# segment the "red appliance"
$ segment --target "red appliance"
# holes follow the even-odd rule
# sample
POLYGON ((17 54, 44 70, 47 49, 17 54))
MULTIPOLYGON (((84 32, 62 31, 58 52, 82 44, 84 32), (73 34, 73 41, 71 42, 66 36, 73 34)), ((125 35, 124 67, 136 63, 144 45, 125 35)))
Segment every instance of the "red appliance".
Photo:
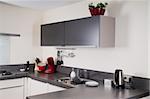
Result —
POLYGON ((47 57, 48 66, 47 71, 46 69, 45 73, 54 73, 55 71, 55 69, 53 57, 49 57, 48 59, 47 57))

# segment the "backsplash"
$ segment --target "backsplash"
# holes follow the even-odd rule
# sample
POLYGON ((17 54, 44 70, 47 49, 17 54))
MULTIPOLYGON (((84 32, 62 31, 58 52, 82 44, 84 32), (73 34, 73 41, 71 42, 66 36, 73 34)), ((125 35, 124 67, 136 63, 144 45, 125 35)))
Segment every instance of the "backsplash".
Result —
MULTIPOLYGON (((26 68, 27 64, 14 64, 12 65, 0 65, 0 70, 5 70, 15 72, 20 71, 20 69, 26 68)), ((29 64, 30 68, 30 70, 28 71, 33 72, 35 64, 29 64)))

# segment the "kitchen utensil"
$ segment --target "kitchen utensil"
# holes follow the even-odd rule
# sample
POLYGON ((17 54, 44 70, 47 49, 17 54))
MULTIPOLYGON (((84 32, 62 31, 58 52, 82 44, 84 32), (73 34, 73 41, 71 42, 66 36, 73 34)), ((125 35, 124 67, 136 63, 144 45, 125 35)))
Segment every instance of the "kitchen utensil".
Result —
POLYGON ((26 66, 25 71, 29 71, 29 67, 30 65, 28 60, 26 66))
POLYGON ((56 64, 59 65, 63 64, 64 63, 62 58, 63 56, 62 55, 62 51, 57 51, 57 60, 56 64))
POLYGON ((25 70, 26 69, 22 68, 21 67, 20 72, 24 72, 25 70))
POLYGON ((41 61, 40 59, 36 57, 35 62, 35 71, 39 71, 38 64, 42 62, 41 61))
POLYGON ((72 69, 72 70, 70 74, 71 81, 73 81, 73 80, 76 76, 76 74, 73 68, 72 69))
POLYGON ((123 70, 119 69, 117 69, 115 70, 114 79, 114 86, 118 88, 124 88, 124 83, 123 70))
POLYGON ((94 81, 89 81, 84 83, 86 84, 84 85, 91 87, 96 87, 100 84, 98 82, 94 81))

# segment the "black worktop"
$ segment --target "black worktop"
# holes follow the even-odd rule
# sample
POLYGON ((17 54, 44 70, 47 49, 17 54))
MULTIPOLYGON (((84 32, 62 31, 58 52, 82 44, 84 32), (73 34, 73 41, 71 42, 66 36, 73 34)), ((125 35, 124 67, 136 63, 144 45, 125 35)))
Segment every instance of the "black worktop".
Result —
POLYGON ((58 73, 49 74, 34 72, 29 73, 31 72, 12 72, 12 75, 0 76, 0 80, 17 79, 16 78, 28 77, 45 83, 48 83, 61 87, 68 89, 73 87, 68 85, 62 84, 62 83, 57 81, 58 79, 63 77, 67 77, 69 75, 62 73, 60 73, 56 72, 58 73))
POLYGON ((52 74, 48 74, 35 72, 33 73, 29 73, 28 76, 29 77, 36 80, 43 82, 48 83, 61 87, 66 88, 66 89, 73 88, 73 87, 68 85, 62 84, 63 83, 56 81, 59 79, 63 77, 68 77, 69 75, 62 73, 57 72, 52 74))
POLYGON ((74 88, 68 87, 66 85, 62 86, 63 84, 60 83, 55 80, 58 79, 62 77, 68 76, 68 75, 60 73, 51 74, 49 75, 45 74, 41 74, 37 73, 38 74, 30 74, 30 77, 34 79, 41 80, 39 81, 44 81, 54 85, 61 86, 65 88, 67 88, 67 90, 66 90, 55 92, 40 95, 32 96, 28 97, 28 99, 137 99, 141 97, 147 96, 149 93, 149 91, 148 90, 132 89, 120 89, 105 87, 102 84, 98 87, 88 87, 84 85, 80 85, 74 88))
POLYGON ((148 90, 132 89, 120 89, 104 87, 105 86, 101 85, 98 87, 88 87, 84 85, 80 85, 74 88, 63 84, 62 83, 57 81, 59 78, 68 76, 67 74, 59 73, 59 72, 52 74, 47 74, 35 72, 36 73, 21 72, 17 72, 13 74, 15 75, 3 76, 5 77, 0 77, 0 80, 12 79, 24 77, 29 77, 33 79, 38 80, 43 82, 48 83, 65 88, 66 88, 66 90, 50 93, 44 94, 33 96, 28 97, 28 99, 137 99, 141 97, 146 96, 150 93, 149 92, 148 90))
MULTIPOLYGON (((120 89, 104 87, 104 85, 100 83, 100 86, 98 87, 88 87, 84 85, 80 85, 75 87, 69 86, 57 81, 57 79, 64 77, 65 77, 69 76, 70 68, 68 68, 62 69, 62 67, 55 73, 51 74, 47 74, 35 72, 21 72, 14 70, 13 69, 13 74, 11 75, 4 76, 0 76, 0 80, 14 79, 18 78, 27 77, 43 82, 58 86, 65 88, 66 88, 66 90, 55 92, 44 94, 33 96, 28 97, 28 99, 136 99, 149 95, 149 90, 143 89, 136 89, 138 88, 130 89, 120 89), (66 71, 69 71, 69 72, 66 73, 66 71)), ((100 73, 92 71, 90 73, 91 77, 98 81, 100 79, 98 78, 103 79, 102 77, 109 78, 113 75, 109 74, 105 75, 105 73, 100 73), (101 76, 99 77, 98 75, 100 74, 101 76)))

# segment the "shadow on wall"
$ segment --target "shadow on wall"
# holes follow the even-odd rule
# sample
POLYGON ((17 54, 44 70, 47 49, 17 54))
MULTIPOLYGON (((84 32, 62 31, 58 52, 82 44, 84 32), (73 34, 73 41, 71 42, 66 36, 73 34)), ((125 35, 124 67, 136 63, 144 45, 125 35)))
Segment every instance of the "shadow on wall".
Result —
POLYGON ((129 37, 128 33, 129 33, 128 29, 129 31, 129 26, 130 22, 129 15, 124 13, 123 12, 124 8, 123 8, 125 4, 126 6, 126 1, 112 1, 111 3, 110 1, 107 11, 108 15, 111 16, 116 17, 116 27, 115 25, 116 29, 116 40, 115 38, 116 42, 115 40, 116 44, 116 47, 126 47, 129 45, 129 41, 128 38, 129 40, 128 36, 129 37))

